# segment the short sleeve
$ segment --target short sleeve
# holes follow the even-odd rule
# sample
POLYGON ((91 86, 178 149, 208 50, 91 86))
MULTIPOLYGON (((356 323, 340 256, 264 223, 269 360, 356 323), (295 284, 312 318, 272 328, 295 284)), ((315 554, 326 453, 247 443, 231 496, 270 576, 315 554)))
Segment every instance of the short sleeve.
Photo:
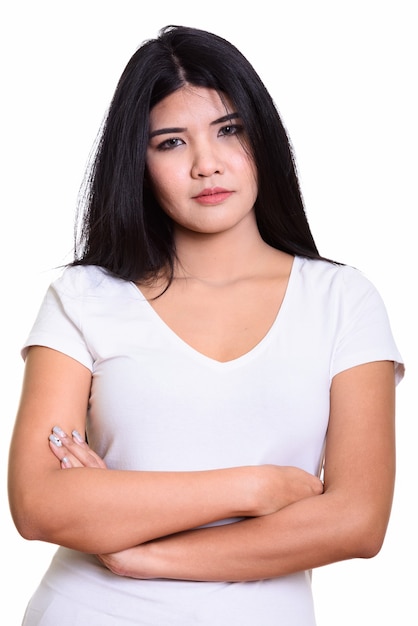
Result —
POLYGON ((381 360, 390 360, 394 362, 396 384, 404 377, 404 363, 393 336, 386 308, 376 287, 360 272, 348 266, 342 269, 342 275, 340 299, 340 324, 331 367, 331 377, 344 370, 364 363, 381 360))
POLYGON ((81 323, 81 311, 83 304, 83 297, 76 292, 75 286, 71 280, 71 273, 67 269, 63 275, 50 285, 46 293, 33 326, 22 348, 21 354, 25 360, 29 346, 37 345, 51 348, 61 352, 76 360, 89 369, 93 369, 93 359, 82 332, 81 323))

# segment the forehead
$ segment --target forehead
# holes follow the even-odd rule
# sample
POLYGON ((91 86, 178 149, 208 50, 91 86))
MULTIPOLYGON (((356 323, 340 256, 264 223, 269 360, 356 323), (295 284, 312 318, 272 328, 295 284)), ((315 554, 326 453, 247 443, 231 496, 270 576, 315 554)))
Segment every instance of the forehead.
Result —
POLYGON ((150 123, 151 127, 169 124, 179 126, 186 126, 193 122, 203 122, 210 123, 223 116, 234 111, 233 105, 229 98, 224 94, 220 95, 215 89, 186 85, 163 99, 150 110, 150 123))

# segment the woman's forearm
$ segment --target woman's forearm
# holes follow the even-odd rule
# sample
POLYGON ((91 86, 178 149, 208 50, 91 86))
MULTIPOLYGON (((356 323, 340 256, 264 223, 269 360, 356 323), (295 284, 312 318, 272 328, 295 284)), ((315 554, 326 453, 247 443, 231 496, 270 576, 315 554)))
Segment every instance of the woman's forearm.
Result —
POLYGON ((249 519, 234 523, 195 530, 157 540, 119 554, 106 555, 101 558, 106 566, 116 574, 137 578, 162 578, 204 581, 246 581, 272 578, 318 567, 329 563, 351 558, 372 556, 379 550, 385 529, 381 528, 379 537, 371 531, 371 517, 347 505, 338 507, 334 496, 325 494, 299 501, 271 515, 249 519))
POLYGON ((150 565, 148 575, 180 579, 214 581, 247 581, 278 577, 298 571, 309 569, 344 558, 347 553, 342 550, 344 532, 340 529, 334 536, 329 534, 329 528, 323 526, 323 509, 327 507, 322 496, 318 496, 315 501, 311 499, 301 502, 268 516, 244 520, 235 524, 208 528, 186 533, 144 546, 143 563, 150 565))
MULTIPOLYGON (((225 518, 252 514, 250 505, 251 497, 245 494, 243 486, 250 492, 251 475, 246 476, 246 468, 216 471, 183 473, 122 471, 85 468, 74 468, 68 471, 56 470, 43 475, 42 486, 25 488, 20 485, 21 501, 13 507, 18 528, 26 538, 42 540, 92 553, 122 550, 136 544, 225 518)), ((12 495, 12 502, 16 501, 19 494, 12 495)))
POLYGON ((74 443, 68 436, 63 436, 60 448, 51 443, 51 448, 59 459, 66 458, 71 469, 59 469, 58 464, 43 475, 42 481, 36 479, 29 485, 17 481, 22 497, 17 492, 11 497, 12 503, 18 500, 16 522, 23 535, 92 553, 119 551, 154 539, 228 518, 267 515, 291 502, 322 491, 322 483, 313 476, 297 468, 271 466, 243 467, 191 472, 146 472, 106 469, 103 463, 101 468, 94 465, 93 453, 87 445, 74 443), (19 527, 20 515, 24 525, 19 527))

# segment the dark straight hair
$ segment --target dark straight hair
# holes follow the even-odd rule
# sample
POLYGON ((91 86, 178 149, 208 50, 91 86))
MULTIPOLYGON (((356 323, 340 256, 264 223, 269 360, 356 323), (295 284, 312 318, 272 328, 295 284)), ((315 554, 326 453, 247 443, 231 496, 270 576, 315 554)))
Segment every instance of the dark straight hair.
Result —
POLYGON ((165 269, 172 273, 175 256, 172 221, 159 206, 146 180, 146 152, 149 139, 149 112, 160 101, 186 84, 215 89, 222 97, 226 95, 236 108, 243 122, 258 178, 258 195, 255 206, 255 214, 261 236, 270 245, 285 252, 310 258, 321 258, 311 233, 306 215, 290 141, 273 100, 253 67, 237 48, 220 36, 198 29, 180 26, 167 26, 161 30, 157 38, 145 41, 132 56, 121 76, 98 138, 95 151, 82 188, 75 236, 74 265, 99 265, 118 277, 135 281, 151 279, 165 269))

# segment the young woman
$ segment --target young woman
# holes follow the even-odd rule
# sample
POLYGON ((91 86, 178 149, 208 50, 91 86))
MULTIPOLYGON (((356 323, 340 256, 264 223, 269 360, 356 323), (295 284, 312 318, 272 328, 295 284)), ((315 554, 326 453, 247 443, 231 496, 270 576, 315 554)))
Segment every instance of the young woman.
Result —
POLYGON ((395 472, 394 412, 396 384, 403 376, 403 363, 393 339, 385 308, 374 286, 357 270, 320 257, 307 222, 289 142, 271 98, 253 68, 234 46, 213 34, 187 27, 166 27, 156 39, 145 42, 131 58, 116 88, 86 185, 85 202, 74 261, 50 287, 23 351, 26 363, 22 395, 10 450, 9 488, 11 513, 22 536, 60 545, 22 620, 25 626, 120 626, 124 624, 197 626, 313 626, 315 622, 310 581, 312 568, 345 559, 374 557, 381 548, 390 514, 395 472))

